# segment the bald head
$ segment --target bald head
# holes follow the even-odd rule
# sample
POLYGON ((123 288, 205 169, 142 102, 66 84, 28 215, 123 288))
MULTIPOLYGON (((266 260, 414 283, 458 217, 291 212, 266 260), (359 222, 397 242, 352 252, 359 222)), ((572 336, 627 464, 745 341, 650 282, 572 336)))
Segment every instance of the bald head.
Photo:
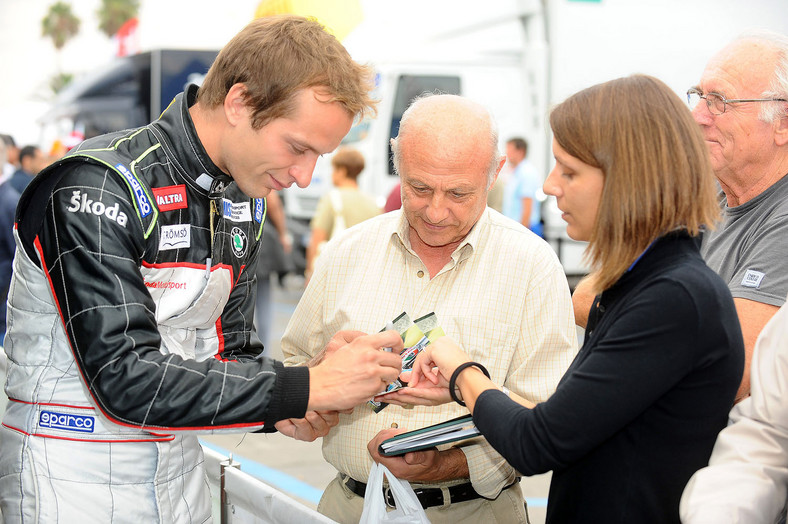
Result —
POLYGON ((762 32, 746 33, 727 45, 710 59, 696 87, 703 93, 715 93, 735 102, 729 103, 722 114, 713 113, 707 104, 697 104, 691 112, 703 132, 715 173, 726 195, 729 207, 740 205, 755 197, 782 177, 788 168, 788 103, 774 99, 788 99, 788 39, 778 33, 762 32))
MULTIPOLYGON (((743 33, 717 53, 708 63, 707 69, 726 69, 731 74, 739 76, 744 88, 759 98, 788 98, 788 36, 765 29, 743 33)), ((785 107, 779 104, 761 104, 759 118, 765 122, 770 123, 785 115, 785 107)))
POLYGON ((400 172, 404 151, 418 155, 421 150, 427 151, 438 160, 445 159, 447 163, 453 163, 460 159, 470 165, 482 162, 486 170, 488 185, 493 182, 497 170, 500 156, 497 148, 498 138, 497 126, 489 111, 483 106, 469 99, 455 95, 426 95, 414 100, 402 117, 397 138, 392 141, 395 169, 400 172))

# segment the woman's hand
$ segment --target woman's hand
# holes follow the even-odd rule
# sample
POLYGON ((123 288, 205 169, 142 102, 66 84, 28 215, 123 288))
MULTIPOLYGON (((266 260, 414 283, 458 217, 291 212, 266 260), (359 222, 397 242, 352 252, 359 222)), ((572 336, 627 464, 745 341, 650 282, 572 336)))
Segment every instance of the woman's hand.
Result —
POLYGON ((410 388, 416 388, 426 380, 437 386, 445 383, 446 388, 455 369, 461 364, 471 360, 455 341, 446 335, 434 341, 416 356, 408 384, 410 388))

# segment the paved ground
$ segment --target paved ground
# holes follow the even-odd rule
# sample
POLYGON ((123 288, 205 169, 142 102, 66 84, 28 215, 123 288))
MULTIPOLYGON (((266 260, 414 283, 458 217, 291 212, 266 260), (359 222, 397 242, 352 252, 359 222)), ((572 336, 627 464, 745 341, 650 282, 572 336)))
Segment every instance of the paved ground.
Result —
MULTIPOLYGON (((215 435, 203 439, 204 443, 221 452, 232 453, 236 461, 241 462, 243 470, 260 478, 310 507, 315 508, 323 489, 336 476, 336 470, 323 460, 320 440, 310 443, 296 441, 278 434, 215 435)), ((268 350, 274 358, 281 359, 281 350, 278 342, 301 294, 302 281, 296 278, 288 277, 284 287, 273 285, 272 294, 274 302, 274 328, 268 350)), ((542 524, 545 520, 545 510, 550 474, 523 479, 521 484, 529 506, 529 515, 533 524, 542 524)))

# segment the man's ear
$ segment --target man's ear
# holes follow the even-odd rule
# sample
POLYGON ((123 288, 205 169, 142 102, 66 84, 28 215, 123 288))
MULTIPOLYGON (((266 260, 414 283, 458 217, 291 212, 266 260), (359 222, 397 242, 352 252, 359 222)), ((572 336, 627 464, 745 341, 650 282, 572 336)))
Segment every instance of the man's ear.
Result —
POLYGON ((224 102, 224 109, 227 120, 231 125, 236 126, 248 116, 248 107, 245 100, 246 88, 243 83, 236 83, 231 87, 226 96, 224 102))
POLYGON ((487 189, 491 190, 496 181, 498 176, 499 176, 501 170, 506 162, 506 156, 502 156, 499 158, 499 162, 496 170, 495 175, 491 183, 487 189))
POLYGON ((774 125, 775 139, 776 145, 781 147, 788 144, 788 109, 785 114, 776 121, 774 125))

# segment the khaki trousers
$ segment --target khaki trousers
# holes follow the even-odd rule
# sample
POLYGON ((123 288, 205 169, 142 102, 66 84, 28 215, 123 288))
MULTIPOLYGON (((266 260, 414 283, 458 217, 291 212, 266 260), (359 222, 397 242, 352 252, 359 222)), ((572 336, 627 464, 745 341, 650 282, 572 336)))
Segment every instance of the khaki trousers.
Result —
MULTIPOLYGON (((528 522, 526 509, 519 483, 503 491, 494 501, 481 498, 458 503, 432 507, 425 510, 428 518, 432 524, 485 524, 489 523, 516 524, 528 522)), ((342 524, 358 524, 363 510, 364 499, 347 488, 339 474, 326 488, 318 506, 318 512, 342 524)))

